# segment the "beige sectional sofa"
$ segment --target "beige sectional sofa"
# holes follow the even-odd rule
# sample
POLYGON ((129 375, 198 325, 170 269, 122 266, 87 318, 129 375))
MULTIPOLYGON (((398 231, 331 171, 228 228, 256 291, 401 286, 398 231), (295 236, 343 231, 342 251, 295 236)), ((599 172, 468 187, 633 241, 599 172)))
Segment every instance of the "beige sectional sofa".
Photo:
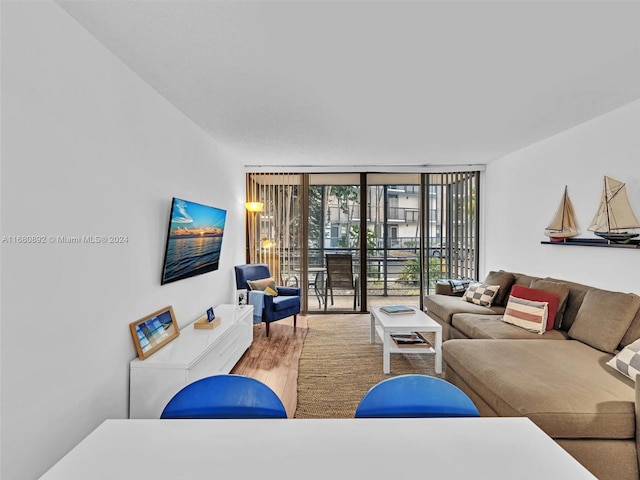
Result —
POLYGON ((517 273, 500 271, 490 273, 484 282, 501 286, 490 307, 472 304, 455 295, 448 294, 446 286, 439 285, 439 293, 425 296, 426 312, 443 327, 443 355, 446 379, 461 388, 473 400, 483 416, 527 416, 600 479, 639 479, 640 407, 640 386, 607 363, 622 349, 640 338, 640 297, 634 294, 609 291, 559 279, 534 277, 517 273), (553 329, 542 334, 534 333, 503 321, 503 315, 513 284, 558 293, 562 302, 553 329))

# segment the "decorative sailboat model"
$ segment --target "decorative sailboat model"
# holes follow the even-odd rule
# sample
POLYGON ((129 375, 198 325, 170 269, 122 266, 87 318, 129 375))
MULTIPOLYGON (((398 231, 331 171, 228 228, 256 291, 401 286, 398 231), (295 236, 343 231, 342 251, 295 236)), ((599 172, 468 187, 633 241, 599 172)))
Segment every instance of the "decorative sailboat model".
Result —
POLYGON ((567 238, 573 237, 579 234, 579 232, 575 218, 573 207, 568 195, 567 188, 565 185, 564 193, 558 209, 550 223, 545 230, 545 235, 550 236, 550 241, 555 242, 563 241, 567 238))
POLYGON ((628 200, 625 183, 619 181, 606 176, 604 178, 604 185, 600 205, 597 212, 588 228, 588 230, 599 236, 615 243, 628 243, 631 239, 640 235, 639 233, 630 232, 626 229, 633 229, 640 228, 640 223, 632 210, 628 200))

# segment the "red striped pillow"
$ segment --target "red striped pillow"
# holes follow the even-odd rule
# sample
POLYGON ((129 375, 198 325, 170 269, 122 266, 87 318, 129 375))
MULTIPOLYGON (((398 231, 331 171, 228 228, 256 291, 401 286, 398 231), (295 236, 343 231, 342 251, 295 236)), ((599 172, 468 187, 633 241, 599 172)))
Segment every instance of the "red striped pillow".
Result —
POLYGON ((553 329, 556 321, 556 318, 560 303, 560 297, 553 292, 531 288, 520 285, 514 285, 511 290, 510 294, 515 297, 527 300, 542 302, 548 302, 548 317, 546 329, 547 331, 553 329))
POLYGON ((548 302, 539 302, 518 298, 510 295, 504 314, 503 319, 506 323, 510 323, 535 333, 542 334, 546 331, 546 327, 548 318, 548 302))

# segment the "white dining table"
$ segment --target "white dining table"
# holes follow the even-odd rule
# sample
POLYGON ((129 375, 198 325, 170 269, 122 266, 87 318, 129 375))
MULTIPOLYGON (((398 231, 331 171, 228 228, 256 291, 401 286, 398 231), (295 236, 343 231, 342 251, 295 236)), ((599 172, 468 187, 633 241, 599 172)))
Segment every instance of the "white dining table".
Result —
POLYGON ((436 479, 538 480, 543 479, 596 479, 591 474, 531 421, 525 418, 482 418, 379 419, 151 420, 106 420, 40 478, 44 480, 102 480, 151 479, 155 480, 246 479, 286 480, 291 479, 364 478, 369 480, 412 477, 436 479))

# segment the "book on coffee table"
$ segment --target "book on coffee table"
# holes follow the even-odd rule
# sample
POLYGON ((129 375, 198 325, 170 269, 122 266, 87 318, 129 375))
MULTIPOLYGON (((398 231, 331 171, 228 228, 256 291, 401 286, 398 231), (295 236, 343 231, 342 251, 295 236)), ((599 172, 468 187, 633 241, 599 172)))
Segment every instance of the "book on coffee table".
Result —
POLYGON ((389 315, 404 314, 414 313, 416 311, 411 307, 403 305, 391 305, 389 306, 384 306, 380 307, 380 311, 384 313, 389 315))
POLYGON ((418 332, 413 332, 408 334, 391 334, 391 338, 398 347, 430 347, 431 343, 418 332))

